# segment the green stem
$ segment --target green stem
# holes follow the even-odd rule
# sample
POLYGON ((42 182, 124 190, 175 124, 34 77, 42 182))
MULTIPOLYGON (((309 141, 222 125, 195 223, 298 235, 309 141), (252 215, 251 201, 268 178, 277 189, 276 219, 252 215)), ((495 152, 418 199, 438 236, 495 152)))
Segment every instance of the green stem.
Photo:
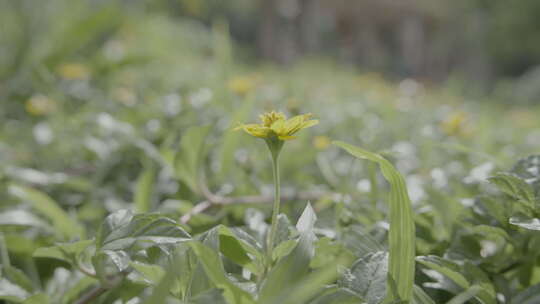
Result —
POLYGON ((273 171, 274 191, 274 198, 272 218, 271 223, 271 227, 268 239, 267 253, 268 257, 269 264, 271 264, 272 258, 272 253, 274 245, 276 232, 277 231, 278 217, 280 206, 280 187, 279 166, 278 162, 279 158, 279 153, 272 153, 272 167, 273 171))

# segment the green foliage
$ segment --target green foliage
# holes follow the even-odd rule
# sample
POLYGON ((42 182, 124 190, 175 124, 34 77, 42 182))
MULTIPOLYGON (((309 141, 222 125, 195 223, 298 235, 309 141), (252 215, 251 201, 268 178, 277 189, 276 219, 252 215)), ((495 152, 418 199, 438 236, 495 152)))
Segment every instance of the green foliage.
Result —
MULTIPOLYGON (((410 301, 414 284, 415 230, 412 210, 410 201, 404 179, 398 171, 385 159, 381 156, 343 142, 335 142, 336 145, 344 149, 351 154, 358 158, 369 160, 378 164, 384 176, 391 185, 391 190, 389 199, 390 209, 389 250, 390 254, 388 271, 389 279, 388 288, 391 289, 391 281, 395 282, 397 289, 397 296, 389 292, 387 298, 390 301, 401 300, 410 301)), ((374 300, 369 300, 368 303, 375 303, 374 300)))
POLYGON ((538 107, 505 107, 491 103, 473 102, 449 89, 440 90, 409 79, 398 84, 380 77, 313 60, 288 67, 239 63, 236 58, 246 50, 230 41, 226 22, 220 21, 210 27, 190 19, 174 17, 157 9, 160 4, 138 1, 128 4, 115 1, 0 1, 0 104, 0 303, 82 303, 90 296, 92 303, 212 303, 225 304, 248 303, 289 304, 398 303, 421 304, 446 303, 538 303, 540 276, 540 156, 530 156, 510 165, 523 154, 537 152, 538 107), (321 124, 300 134, 281 151, 282 207, 277 219, 276 246, 269 255, 266 248, 270 214, 272 169, 264 143, 230 130, 238 122, 255 120, 257 113, 274 109, 294 115, 312 112, 321 124), (344 143, 337 144, 357 157, 372 160, 360 163, 330 144, 334 137, 380 152, 375 154, 344 143))

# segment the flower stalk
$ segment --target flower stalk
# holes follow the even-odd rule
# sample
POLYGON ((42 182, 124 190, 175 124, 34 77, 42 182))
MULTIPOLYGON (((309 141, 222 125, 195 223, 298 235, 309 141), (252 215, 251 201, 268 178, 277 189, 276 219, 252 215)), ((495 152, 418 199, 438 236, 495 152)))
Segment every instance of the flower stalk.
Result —
POLYGON ((268 139, 266 141, 271 154, 272 166, 273 179, 274 187, 274 198, 270 231, 268 235, 267 246, 267 252, 268 260, 271 264, 272 258, 272 253, 274 246, 277 228, 279 211, 280 211, 280 186, 279 163, 279 156, 281 149, 283 145, 283 141, 277 140, 268 139))
POLYGON ((311 119, 312 115, 308 114, 298 115, 289 119, 283 113, 272 111, 259 116, 262 123, 256 124, 239 124, 234 130, 242 130, 255 137, 264 139, 269 149, 271 155, 274 186, 274 199, 270 231, 267 236, 267 247, 268 265, 272 265, 272 252, 274 248, 278 222, 278 218, 280 207, 280 188, 279 165, 279 155, 285 142, 296 138, 294 135, 300 130, 308 128, 317 124, 318 120, 311 119))

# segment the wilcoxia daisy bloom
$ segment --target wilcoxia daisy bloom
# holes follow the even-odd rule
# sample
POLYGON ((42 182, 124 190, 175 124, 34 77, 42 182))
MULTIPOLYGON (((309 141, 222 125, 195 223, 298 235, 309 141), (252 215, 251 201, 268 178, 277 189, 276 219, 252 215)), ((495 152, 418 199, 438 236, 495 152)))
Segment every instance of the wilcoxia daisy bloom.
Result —
POLYGON ((289 119, 288 120, 283 113, 273 111, 260 115, 261 124, 241 124, 234 130, 243 130, 250 135, 261 138, 269 139, 276 138, 282 141, 290 140, 295 138, 293 135, 302 129, 308 128, 317 124, 318 120, 310 119, 313 114, 306 114, 295 116, 289 119))
POLYGON ((280 207, 280 190, 279 167, 278 162, 280 153, 285 141, 296 138, 293 135, 302 129, 308 128, 317 124, 318 120, 311 119, 312 114, 306 114, 295 116, 289 119, 281 112, 271 111, 260 116, 261 124, 241 124, 234 130, 243 130, 247 133, 253 136, 264 139, 268 147, 271 154, 273 175, 274 179, 274 200, 271 225, 267 240, 267 253, 268 265, 272 264, 272 251, 274 248, 274 243, 276 236, 278 216, 280 207))

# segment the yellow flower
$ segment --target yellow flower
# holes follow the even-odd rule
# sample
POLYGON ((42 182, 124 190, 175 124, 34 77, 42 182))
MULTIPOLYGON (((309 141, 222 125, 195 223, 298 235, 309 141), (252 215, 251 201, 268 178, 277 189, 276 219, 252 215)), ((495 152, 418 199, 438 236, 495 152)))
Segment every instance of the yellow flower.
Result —
POLYGON ((45 115, 55 111, 57 106, 55 101, 43 95, 35 95, 26 101, 25 106, 26 111, 30 114, 37 116, 45 115))
POLYGON ((326 136, 315 136, 313 140, 313 145, 316 149, 320 150, 324 150, 330 146, 331 142, 330 138, 329 138, 326 136))
POLYGON ((255 88, 257 84, 257 80, 255 76, 240 76, 232 78, 228 83, 228 86, 229 90, 238 95, 243 96, 250 92, 251 91, 255 88))
POLYGON ((463 136, 465 137, 469 135, 470 131, 468 121, 469 119, 467 113, 460 111, 452 113, 447 117, 440 124, 441 128, 446 135, 453 136, 463 136))
POLYGON ((57 71, 60 76, 65 79, 70 80, 80 80, 88 78, 90 74, 89 70, 85 65, 76 63, 69 63, 65 64, 62 64, 62 65, 58 67, 57 71))
POLYGON ((317 124, 319 120, 311 120, 312 114, 306 114, 300 115, 287 119, 283 113, 273 111, 260 115, 261 124, 241 124, 234 130, 243 130, 250 135, 261 138, 270 139, 276 138, 283 141, 296 138, 293 135, 302 129, 308 128, 317 124))

